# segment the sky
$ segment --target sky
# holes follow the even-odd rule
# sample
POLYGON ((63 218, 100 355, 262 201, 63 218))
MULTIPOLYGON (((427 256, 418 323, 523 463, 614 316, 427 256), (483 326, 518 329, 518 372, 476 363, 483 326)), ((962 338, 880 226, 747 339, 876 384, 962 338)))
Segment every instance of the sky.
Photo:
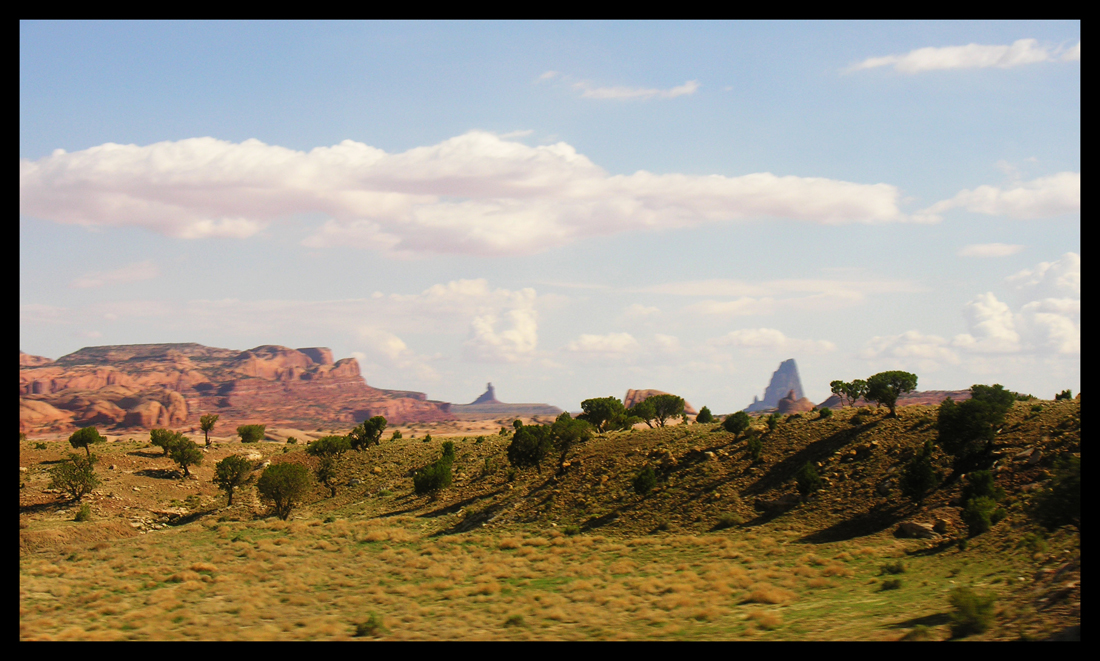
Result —
POLYGON ((20 350, 53 358, 96 345, 186 342, 243 350, 262 345, 329 346, 337 358, 356 357, 370 386, 423 391, 433 400, 470 403, 491 380, 502 402, 544 402, 575 411, 582 400, 653 387, 722 414, 742 409, 763 392, 779 362, 794 357, 808 398, 823 402, 833 379, 852 380, 890 369, 914 372, 921 390, 952 390, 993 383, 1045 398, 1080 385, 1080 22, 184 22, 24 22, 20 23, 20 350))

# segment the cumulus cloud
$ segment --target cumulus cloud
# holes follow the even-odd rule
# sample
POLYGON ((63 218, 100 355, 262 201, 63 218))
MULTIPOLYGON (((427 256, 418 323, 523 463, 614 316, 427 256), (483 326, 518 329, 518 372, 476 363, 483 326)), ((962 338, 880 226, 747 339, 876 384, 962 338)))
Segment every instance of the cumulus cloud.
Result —
POLYGON ((537 346, 537 322, 535 312, 531 307, 510 310, 505 315, 507 326, 498 332, 498 317, 492 314, 475 317, 471 324, 471 336, 465 347, 467 355, 471 360, 489 362, 518 362, 530 358, 537 346))
POLYGON ((1062 172, 1052 175, 1038 178, 1007 189, 984 185, 972 190, 963 190, 949 200, 943 200, 913 215, 926 220, 938 220, 941 213, 956 208, 964 208, 971 212, 1022 219, 1046 218, 1080 211, 1080 191, 1081 185, 1080 172, 1062 172))
POLYGON ((1062 55, 1061 59, 1064 61, 1080 61, 1080 41, 1076 45, 1069 49, 1062 55))
POLYGON ((1016 332, 1012 313, 1008 305, 1000 301, 990 292, 977 297, 966 304, 963 313, 971 332, 959 335, 954 339, 953 345, 972 351, 987 353, 1011 353, 1020 350, 1020 335, 1016 332))
MULTIPOLYGON (((911 74, 934 70, 980 68, 1009 68, 1041 62, 1054 61, 1059 53, 1055 47, 1040 46, 1036 39, 1020 39, 1009 45, 981 45, 972 43, 964 46, 929 47, 913 50, 905 54, 872 57, 850 67, 849 72, 892 65, 896 71, 911 74)), ((1065 60, 1079 58, 1079 44, 1061 57, 1065 60), (1071 54, 1076 50, 1076 58, 1071 54)))
POLYGON ((566 350, 570 352, 587 354, 605 357, 612 357, 637 354, 641 348, 640 343, 628 333, 610 333, 603 335, 583 334, 577 339, 566 345, 566 350))
POLYGON ((733 346, 756 351, 770 351, 812 353, 824 353, 833 351, 837 348, 833 342, 822 340, 809 340, 790 338, 777 329, 760 328, 758 329, 744 329, 733 331, 721 337, 712 339, 707 343, 713 346, 733 346))
POLYGON ((146 260, 141 262, 121 267, 113 270, 92 272, 84 274, 76 278, 70 283, 73 288, 97 288, 105 285, 118 284, 140 281, 156 278, 159 274, 159 270, 151 260, 146 260))
POLYGON ((961 361, 946 339, 933 335, 926 335, 914 330, 897 335, 873 337, 859 354, 860 357, 887 368, 911 370, 915 368, 921 371, 932 372, 940 370, 945 365, 955 365, 961 361))
POLYGON ((1001 257, 1010 256, 1018 253, 1023 250, 1024 246, 1016 244, 992 243, 988 244, 974 244, 968 245, 958 251, 958 256, 969 257, 1001 257))
POLYGON ((275 221, 297 214, 320 213, 329 219, 302 243, 310 247, 347 246, 407 253, 456 253, 486 255, 530 254, 588 237, 631 231, 668 229, 705 223, 771 217, 825 224, 902 222, 912 220, 899 210, 899 189, 886 183, 866 184, 827 179, 756 173, 741 176, 662 174, 640 171, 627 175, 611 175, 564 142, 531 147, 485 131, 472 131, 440 143, 393 154, 352 140, 303 152, 250 140, 234 143, 206 137, 143 146, 108 144, 69 154, 61 150, 36 161, 20 160, 20 212, 37 218, 88 227, 137 226, 179 238, 249 237, 275 221))
POLYGON ((1016 289, 1022 300, 1033 300, 1041 298, 1080 297, 1081 285, 1081 258, 1077 253, 1068 252, 1054 262, 1042 262, 1032 268, 1023 270, 1006 278, 1006 282, 1016 289))

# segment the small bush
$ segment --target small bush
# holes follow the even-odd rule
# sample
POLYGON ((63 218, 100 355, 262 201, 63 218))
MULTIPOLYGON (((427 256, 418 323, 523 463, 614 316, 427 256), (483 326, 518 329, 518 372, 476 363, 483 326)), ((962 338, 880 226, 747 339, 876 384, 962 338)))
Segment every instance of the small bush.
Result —
POLYGON ((880 587, 880 590, 885 591, 898 589, 902 587, 902 579, 897 578, 895 579, 887 579, 883 581, 880 587))
POLYGON ((891 575, 897 575, 905 572, 904 564, 900 560, 892 563, 888 562, 880 567, 880 575, 890 574, 891 575))
POLYGON ((982 496, 970 500, 965 507, 961 517, 968 527, 969 536, 973 537, 988 531, 992 525, 991 517, 996 509, 996 503, 991 497, 982 496))
POLYGON ((216 486, 228 494, 228 504, 232 506, 232 498, 234 489, 246 483, 253 469, 252 462, 239 455, 230 455, 215 465, 215 475, 213 481, 216 486))
POLYGON ((1071 456, 1057 461, 1055 476, 1050 480, 1050 485, 1037 496, 1031 510, 1031 515, 1046 528, 1052 530, 1066 524, 1071 524, 1080 529, 1081 500, 1080 469, 1080 456, 1071 456))
POLYGON ((739 411, 726 417, 722 424, 723 427, 726 431, 734 434, 735 438, 750 427, 751 423, 751 419, 749 415, 743 411, 739 411))
POLYGON ((581 531, 580 527, 576 525, 569 525, 564 528, 564 534, 570 536, 578 535, 581 531))
POLYGON ((524 626, 525 623, 524 618, 521 614, 514 614, 509 616, 505 621, 504 626, 508 627, 519 626, 524 626))
POLYGON ((383 624, 383 617, 371 611, 368 620, 356 624, 356 631, 354 635, 356 637, 377 636, 382 634, 385 630, 383 624))
POLYGON ((299 440, 295 437, 291 436, 287 438, 286 443, 289 444, 297 444, 299 440))
POLYGON ((251 443, 258 442, 264 439, 266 432, 266 425, 242 425, 237 428, 237 432, 241 439, 241 443, 251 443))
POLYGON ((760 460, 762 454, 763 444, 760 438, 754 436, 749 438, 747 445, 748 454, 752 461, 755 462, 760 460))
POLYGON ((89 504, 85 503, 80 508, 78 512, 75 516, 75 521, 82 522, 89 521, 91 518, 91 509, 89 504))
POLYGON ((717 529, 725 529, 742 524, 743 522, 743 518, 740 514, 733 512, 735 513, 726 513, 720 516, 719 517, 716 526, 717 529))
POLYGON ((985 470, 980 471, 975 471, 967 474, 967 483, 963 488, 961 494, 961 501, 965 503, 977 497, 988 497, 995 501, 999 501, 1003 499, 1005 495, 1004 490, 995 484, 994 477, 991 471, 985 470))
POLYGON ((1017 547, 1022 546, 1026 546, 1031 553, 1046 553, 1048 550, 1048 546, 1045 540, 1041 535, 1033 533, 1027 533, 1017 545, 1017 547))
POLYGON ((414 484, 414 489, 417 494, 434 493, 451 485, 453 479, 452 472, 452 465, 455 454, 453 442, 444 442, 442 457, 416 473, 413 478, 414 484))
POLYGON ((951 591, 950 602, 954 609, 951 615, 951 628, 953 637, 960 638, 973 634, 985 632, 990 628, 993 619, 995 603, 995 597, 991 595, 980 595, 968 588, 962 587, 951 591))
POLYGON ((708 423, 712 423, 714 421, 714 417, 709 408, 704 405, 699 411, 696 417, 696 422, 704 424, 708 423))
POLYGON ((1039 413, 1041 412, 1043 408, 1041 404, 1034 404, 1030 407, 1030 411, 1033 413, 1039 413))
POLYGON ((1055 395, 1055 401, 1072 400, 1072 394, 1071 390, 1067 389, 1062 391, 1062 392, 1055 395))
POLYGON ((47 447, 46 443, 45 443, 40 442, 35 444, 35 449, 40 450, 45 450, 48 448, 47 447))
POLYGON ((639 472, 632 481, 632 485, 635 492, 640 495, 644 496, 650 492, 657 484, 656 474, 652 467, 646 467, 639 472))
POLYGON ((282 463, 268 466, 258 480, 256 486, 261 498, 271 503, 274 513, 285 521, 294 507, 298 504, 308 491, 311 481, 310 471, 304 465, 289 463, 282 463))
POLYGON ((400 431, 396 430, 394 430, 390 440, 394 441, 402 439, 402 435, 400 431))
POLYGON ((801 495, 805 496, 819 489, 823 483, 812 463, 808 462, 799 469, 796 475, 797 488, 801 495))
POLYGON ((777 412, 775 412, 766 417, 766 423, 769 431, 774 431, 777 427, 782 418, 782 416, 777 412))
POLYGON ((831 409, 827 407, 822 407, 819 411, 819 418, 823 419, 831 417, 832 413, 831 409))
POLYGON ((668 531, 670 528, 670 523, 666 520, 660 520, 656 526, 656 530, 661 531, 668 531))
POLYGON ((94 465, 98 459, 95 455, 89 455, 85 457, 70 453, 69 460, 49 470, 51 477, 50 488, 61 490, 69 494, 74 501, 79 501, 101 483, 94 472, 94 465))

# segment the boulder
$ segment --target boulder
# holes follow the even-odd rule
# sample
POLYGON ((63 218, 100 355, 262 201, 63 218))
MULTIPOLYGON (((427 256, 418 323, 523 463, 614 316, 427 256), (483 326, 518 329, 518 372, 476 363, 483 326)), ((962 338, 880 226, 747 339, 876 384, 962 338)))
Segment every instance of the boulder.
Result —
POLYGON ((147 400, 141 402, 128 410, 125 415, 123 425, 129 427, 140 427, 150 429, 161 426, 161 420, 167 418, 167 413, 163 406, 158 401, 152 400, 147 400))
POLYGON ((940 534, 935 531, 933 524, 922 523, 910 521, 905 521, 900 523, 895 533, 896 536, 903 537, 921 538, 936 539, 940 538, 940 534))

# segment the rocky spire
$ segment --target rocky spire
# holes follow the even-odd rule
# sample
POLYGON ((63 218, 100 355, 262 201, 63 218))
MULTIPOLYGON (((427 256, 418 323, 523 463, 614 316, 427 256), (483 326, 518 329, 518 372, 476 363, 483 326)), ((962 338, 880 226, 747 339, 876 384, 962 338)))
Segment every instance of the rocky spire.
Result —
POLYGON ((796 364, 794 359, 789 359, 782 362, 779 367, 773 374, 762 400, 756 401, 744 410, 751 412, 778 407, 779 400, 793 391, 794 400, 801 400, 804 396, 796 364))
POLYGON ((500 403, 495 397, 495 392, 491 382, 487 384, 487 390, 473 402, 471 405, 500 403))

